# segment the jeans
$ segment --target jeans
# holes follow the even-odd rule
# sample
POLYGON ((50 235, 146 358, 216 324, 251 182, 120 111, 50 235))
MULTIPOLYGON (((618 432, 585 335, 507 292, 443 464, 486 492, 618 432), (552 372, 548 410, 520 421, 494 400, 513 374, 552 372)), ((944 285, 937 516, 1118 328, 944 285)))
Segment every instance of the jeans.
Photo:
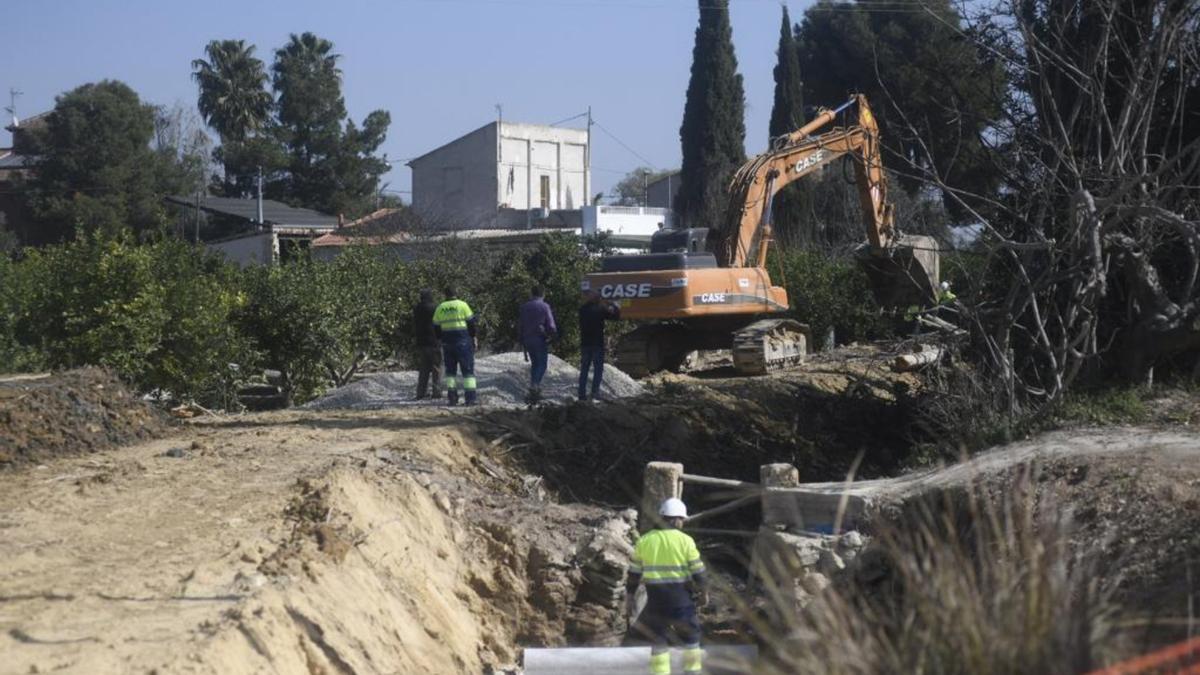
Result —
POLYGON ((589 369, 594 369, 594 375, 592 379, 591 394, 593 398, 600 392, 604 369, 604 346, 581 346, 581 360, 578 390, 578 399, 584 399, 588 394, 588 377, 589 369))
POLYGON ((540 337, 525 340, 524 347, 529 357, 531 370, 530 377, 530 381, 533 388, 539 387, 548 367, 548 344, 545 338, 540 337))
POLYGON ((477 399, 476 386, 476 379, 474 373, 474 345, 471 337, 465 331, 458 335, 445 335, 443 341, 443 353, 445 364, 445 376, 444 380, 447 391, 448 402, 452 405, 457 404, 458 398, 457 386, 460 385, 465 391, 465 403, 469 405, 476 403, 477 399), (455 376, 457 371, 461 373, 461 380, 455 376))

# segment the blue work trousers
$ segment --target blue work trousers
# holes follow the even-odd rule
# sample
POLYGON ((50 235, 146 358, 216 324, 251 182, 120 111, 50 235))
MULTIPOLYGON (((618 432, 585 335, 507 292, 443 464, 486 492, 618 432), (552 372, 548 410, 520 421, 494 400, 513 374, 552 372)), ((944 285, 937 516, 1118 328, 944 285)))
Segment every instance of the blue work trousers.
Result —
POLYGON ((452 405, 457 403, 459 387, 465 391, 465 403, 469 405, 477 403, 476 381, 474 370, 474 349, 473 340, 466 331, 443 334, 443 353, 445 369, 444 383, 447 389, 448 400, 452 405))

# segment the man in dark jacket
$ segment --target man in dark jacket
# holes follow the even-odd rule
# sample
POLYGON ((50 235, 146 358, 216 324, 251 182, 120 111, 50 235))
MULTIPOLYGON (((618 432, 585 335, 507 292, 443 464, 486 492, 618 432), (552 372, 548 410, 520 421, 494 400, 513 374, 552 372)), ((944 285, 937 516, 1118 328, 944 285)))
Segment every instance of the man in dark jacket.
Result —
POLYGON ((419 299, 412 309, 412 320, 414 329, 418 370, 418 379, 416 399, 437 398, 441 397, 442 349, 434 328, 433 317, 436 305, 433 301, 433 292, 429 289, 421 289, 419 299))
POLYGON ((620 319, 620 308, 611 301, 602 301, 600 295, 594 291, 586 291, 585 300, 579 311, 579 322, 581 334, 581 361, 578 391, 578 396, 581 401, 588 400, 588 378, 589 368, 594 370, 591 386, 591 398, 597 401, 601 387, 604 365, 605 343, 605 321, 620 319))

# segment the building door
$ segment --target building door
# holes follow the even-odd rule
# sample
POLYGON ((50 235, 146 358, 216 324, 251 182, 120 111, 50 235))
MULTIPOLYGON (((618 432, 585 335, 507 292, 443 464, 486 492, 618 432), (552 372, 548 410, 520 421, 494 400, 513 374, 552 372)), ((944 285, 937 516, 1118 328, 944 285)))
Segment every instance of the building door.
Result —
POLYGON ((550 209, 550 176, 546 175, 540 175, 540 205, 542 209, 550 209))

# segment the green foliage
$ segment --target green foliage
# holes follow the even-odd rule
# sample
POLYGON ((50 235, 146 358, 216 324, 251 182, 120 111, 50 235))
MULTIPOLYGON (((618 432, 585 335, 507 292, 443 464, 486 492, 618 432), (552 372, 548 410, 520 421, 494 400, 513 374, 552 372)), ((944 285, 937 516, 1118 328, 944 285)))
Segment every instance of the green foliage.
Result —
POLYGON ((674 172, 674 170, 657 171, 649 167, 641 166, 630 171, 614 186, 613 193, 616 197, 615 204, 625 206, 635 206, 644 205, 647 199, 646 186, 674 172))
POLYGON ((198 108, 205 121, 217 132, 221 145, 213 151, 213 159, 222 165, 224 173, 217 186, 221 195, 232 197, 250 197, 255 191, 254 177, 259 166, 270 173, 283 165, 282 155, 268 132, 274 100, 266 87, 268 79, 264 63, 254 55, 255 46, 246 44, 243 40, 212 40, 205 47, 206 58, 192 61, 192 76, 199 86, 198 108))
POLYGON ((238 269, 176 239, 136 245, 129 236, 108 237, 95 233, 62 245, 30 250, 20 262, 0 257, 0 364, 12 371, 97 365, 111 367, 141 390, 222 407, 233 407, 236 381, 263 369, 279 370, 288 399, 302 403, 330 387, 345 384, 365 363, 402 355, 412 344, 411 311, 421 288, 430 288, 439 299, 447 285, 454 285, 479 315, 480 343, 502 351, 515 346, 517 312, 533 284, 541 284, 557 314, 562 335, 554 350, 564 357, 578 352, 577 308, 580 280, 595 260, 573 235, 546 235, 532 247, 499 253, 473 242, 453 240, 431 244, 419 261, 399 262, 373 246, 350 247, 331 262, 315 262, 303 256, 289 264, 238 269))
POLYGON ((31 203, 49 242, 69 239, 76 232, 101 232, 111 237, 129 228, 139 234, 147 233, 166 223, 166 214, 161 199, 163 194, 176 188, 160 170, 161 162, 149 146, 155 131, 155 108, 141 102, 137 94, 123 82, 107 80, 84 85, 59 96, 44 128, 32 131, 29 150, 43 157, 30 183, 31 203))
POLYGON ((321 330, 328 325, 322 314, 321 295, 317 286, 319 271, 317 265, 307 260, 300 260, 285 266, 251 266, 241 273, 241 287, 246 299, 233 318, 238 330, 249 338, 258 358, 258 364, 281 372, 283 389, 290 402, 294 397, 303 400, 315 395, 325 386, 327 373, 322 368, 323 356, 328 340, 321 330))
POLYGON ((205 47, 206 59, 197 59, 192 62, 193 76, 199 87, 198 108, 205 121, 216 131, 223 143, 244 141, 254 132, 264 127, 268 120, 273 101, 266 87, 268 79, 263 62, 254 56, 255 46, 246 44, 244 40, 212 40, 205 47))
MULTIPOLYGON (((773 71, 775 84, 774 99, 769 126, 769 140, 793 132, 803 125, 805 121, 802 78, 795 40, 786 4, 782 9, 781 32, 777 50, 777 62, 773 71)), ((812 184, 808 181, 802 181, 784 187, 776 196, 772 205, 773 225, 777 237, 781 239, 795 239, 800 222, 812 199, 812 184)))
POLYGON ((1150 413, 1145 400, 1145 391, 1134 387, 1108 387, 1099 389, 1075 391, 1071 392, 1063 399, 1054 416, 1057 422, 1063 424, 1086 424, 1103 425, 1143 423, 1149 419, 1150 413))
POLYGON ((768 267, 775 283, 784 285, 788 292, 792 315, 802 322, 808 324, 817 347, 821 346, 830 329, 834 330, 838 344, 878 338, 890 333, 890 321, 883 316, 874 301, 866 275, 849 259, 832 257, 810 250, 773 251, 768 267))
POLYGON ((682 151, 681 185, 675 207, 687 227, 716 226, 724 216, 728 200, 727 187, 731 175, 745 160, 744 90, 742 77, 737 71, 727 0, 699 0, 699 24, 695 34, 693 59, 680 132, 682 151))
POLYGON ((229 271, 221 263, 178 241, 165 241, 136 247, 127 237, 110 238, 96 233, 63 245, 28 251, 28 256, 8 270, 13 282, 7 298, 10 333, 24 350, 37 352, 37 359, 26 358, 27 364, 53 368, 104 365, 148 391, 163 390, 177 397, 227 403, 232 381, 228 365, 242 360, 242 341, 229 324, 229 317, 239 302, 229 271))
POLYGON ((366 247, 352 247, 327 264, 316 264, 315 291, 320 299, 321 321, 317 330, 324 340, 322 358, 325 369, 333 383, 340 386, 345 383, 367 359, 385 359, 393 353, 399 312, 407 308, 399 302, 402 289, 393 280, 400 268, 391 266, 378 252, 366 247))
POLYGON ((530 290, 535 283, 543 288, 546 301, 552 308, 559 331, 558 339, 552 344, 552 352, 566 359, 579 352, 578 308, 581 302, 580 282, 586 274, 594 269, 594 260, 582 250, 576 237, 562 234, 547 234, 542 237, 535 248, 511 253, 497 262, 490 286, 494 289, 491 302, 500 331, 492 336, 488 344, 498 349, 511 348, 517 341, 516 329, 519 306, 529 299, 530 290))
MULTIPOLYGON (((833 106, 846 100, 848 91, 866 93, 880 122, 884 142, 893 153, 924 169, 932 169, 954 187, 986 193, 994 184, 997 177, 987 159, 981 139, 982 131, 999 118, 1006 85, 1003 69, 991 54, 976 48, 960 27, 963 21, 949 0, 922 3, 923 12, 878 12, 865 5, 838 3, 839 11, 830 11, 831 1, 823 0, 807 10, 795 33, 807 101, 833 106)), ((906 188, 916 190, 917 182, 907 179, 906 188)))
POLYGON ((349 119, 341 89, 341 73, 332 43, 309 32, 291 35, 288 42, 274 52, 275 59, 270 70, 273 93, 266 91, 267 76, 263 62, 253 56, 254 48, 239 40, 211 41, 206 48, 207 60, 195 59, 193 75, 200 87, 199 107, 206 120, 221 135, 222 145, 214 151, 214 159, 225 167, 218 189, 226 196, 249 197, 255 193, 258 169, 264 171, 266 196, 290 204, 353 217, 372 210, 377 196, 380 177, 389 169, 386 162, 375 155, 385 140, 391 116, 385 110, 372 111, 359 126, 349 119))
POLYGON ((0 373, 12 373, 37 370, 43 367, 37 351, 19 341, 17 334, 17 322, 21 308, 21 301, 27 289, 19 267, 6 256, 0 254, 0 373))
POLYGON ((275 52, 276 59, 272 69, 274 90, 277 94, 278 124, 274 130, 288 157, 287 172, 278 187, 288 202, 330 213, 358 214, 367 210, 373 204, 379 177, 388 170, 387 163, 373 155, 385 139, 391 116, 386 111, 376 110, 368 115, 360 128, 349 120, 341 92, 341 72, 336 65, 340 55, 333 53, 333 43, 307 32, 299 35, 292 34, 287 44, 275 52))

